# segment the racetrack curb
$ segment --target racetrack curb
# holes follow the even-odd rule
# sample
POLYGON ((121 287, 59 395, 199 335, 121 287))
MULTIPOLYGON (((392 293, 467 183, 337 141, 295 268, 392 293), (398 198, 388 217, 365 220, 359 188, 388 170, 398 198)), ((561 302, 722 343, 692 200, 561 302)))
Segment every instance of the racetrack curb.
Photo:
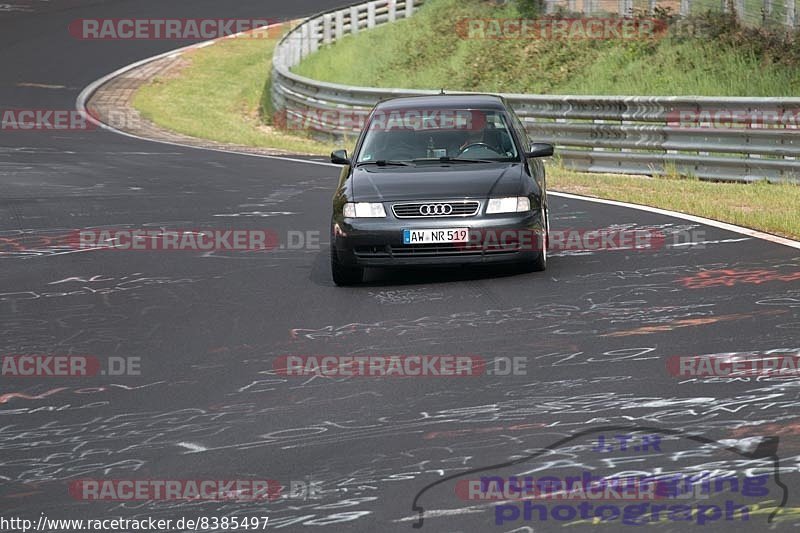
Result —
MULTIPOLYGON (((297 153, 279 149, 265 148, 231 144, 194 137, 176 132, 160 126, 142 116, 132 105, 132 99, 139 88, 150 83, 156 78, 173 75, 188 63, 184 55, 198 49, 211 46, 225 39, 235 38, 243 34, 236 34, 191 45, 151 57, 128 65, 97 80, 85 88, 78 97, 76 105, 87 117, 95 125, 105 129, 137 138, 196 148, 222 150, 255 155, 288 155, 297 153)), ((265 29, 281 26, 283 22, 250 31, 256 32, 265 29)))

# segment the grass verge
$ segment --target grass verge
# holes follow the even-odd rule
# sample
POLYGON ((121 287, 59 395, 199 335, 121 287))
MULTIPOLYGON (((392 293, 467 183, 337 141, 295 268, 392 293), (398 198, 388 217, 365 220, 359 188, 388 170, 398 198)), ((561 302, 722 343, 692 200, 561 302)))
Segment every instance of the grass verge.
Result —
MULTIPOLYGON (((430 0, 424 4, 414 18, 346 37, 304 60, 294 71, 309 78, 351 85, 540 94, 671 95, 740 96, 794 96, 800 92, 800 49, 788 37, 767 31, 742 28, 730 16, 711 13, 675 23, 661 38, 621 39, 470 38, 463 19, 519 18, 514 2, 499 6, 484 0, 430 0)), ((663 13, 664 21, 673 21, 676 17, 663 13)))
POLYGON ((582 173, 551 166, 548 170, 548 181, 550 189, 656 207, 709 218, 800 240, 800 186, 791 184, 773 184, 758 182, 749 184, 727 183, 717 183, 677 177, 645 177, 582 173))
POLYGON ((133 99, 133 105, 144 117, 162 127, 189 136, 244 146, 280 149, 296 153, 317 154, 330 153, 334 146, 299 135, 291 135, 273 126, 269 95, 272 52, 280 36, 261 39, 225 39, 212 45, 183 54, 186 64, 179 72, 174 72, 165 77, 158 77, 140 88, 133 99))

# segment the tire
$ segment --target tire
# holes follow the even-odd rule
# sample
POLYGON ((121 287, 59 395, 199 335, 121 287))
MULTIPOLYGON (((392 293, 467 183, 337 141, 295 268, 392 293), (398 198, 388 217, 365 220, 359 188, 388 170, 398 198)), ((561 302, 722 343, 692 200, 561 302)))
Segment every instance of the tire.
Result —
POLYGON ((340 264, 336 256, 335 250, 331 249, 330 257, 331 259, 331 272, 334 283, 338 286, 348 286, 357 284, 363 282, 364 271, 364 267, 349 267, 340 264))
POLYGON ((549 214, 546 209, 543 209, 542 214, 545 225, 542 242, 539 251, 535 254, 533 258, 524 264, 524 268, 526 272, 540 272, 546 270, 547 262, 547 249, 549 246, 549 214))

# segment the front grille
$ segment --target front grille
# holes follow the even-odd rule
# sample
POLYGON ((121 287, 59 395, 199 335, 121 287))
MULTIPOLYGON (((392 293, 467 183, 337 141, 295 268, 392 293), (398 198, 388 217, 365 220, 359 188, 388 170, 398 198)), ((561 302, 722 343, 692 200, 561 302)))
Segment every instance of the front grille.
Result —
POLYGON ((354 247, 354 253, 356 257, 365 258, 388 258, 392 256, 389 250, 386 246, 364 246, 362 247, 354 247))
POLYGON ((430 218, 453 217, 466 217, 476 215, 480 207, 480 202, 476 201, 454 201, 452 202, 421 202, 397 204, 392 206, 393 213, 398 218, 430 218))

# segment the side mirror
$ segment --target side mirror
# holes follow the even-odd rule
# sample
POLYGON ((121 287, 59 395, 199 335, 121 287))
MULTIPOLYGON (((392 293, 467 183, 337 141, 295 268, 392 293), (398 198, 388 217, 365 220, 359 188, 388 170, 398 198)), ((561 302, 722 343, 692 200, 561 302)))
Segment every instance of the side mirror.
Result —
POLYGON ((530 151, 525 154, 528 158, 548 157, 554 155, 554 148, 552 144, 546 143, 532 143, 530 147, 530 151))
POLYGON ((330 157, 331 163, 336 164, 344 165, 348 165, 352 162, 348 158, 346 150, 337 150, 332 152, 330 157))

